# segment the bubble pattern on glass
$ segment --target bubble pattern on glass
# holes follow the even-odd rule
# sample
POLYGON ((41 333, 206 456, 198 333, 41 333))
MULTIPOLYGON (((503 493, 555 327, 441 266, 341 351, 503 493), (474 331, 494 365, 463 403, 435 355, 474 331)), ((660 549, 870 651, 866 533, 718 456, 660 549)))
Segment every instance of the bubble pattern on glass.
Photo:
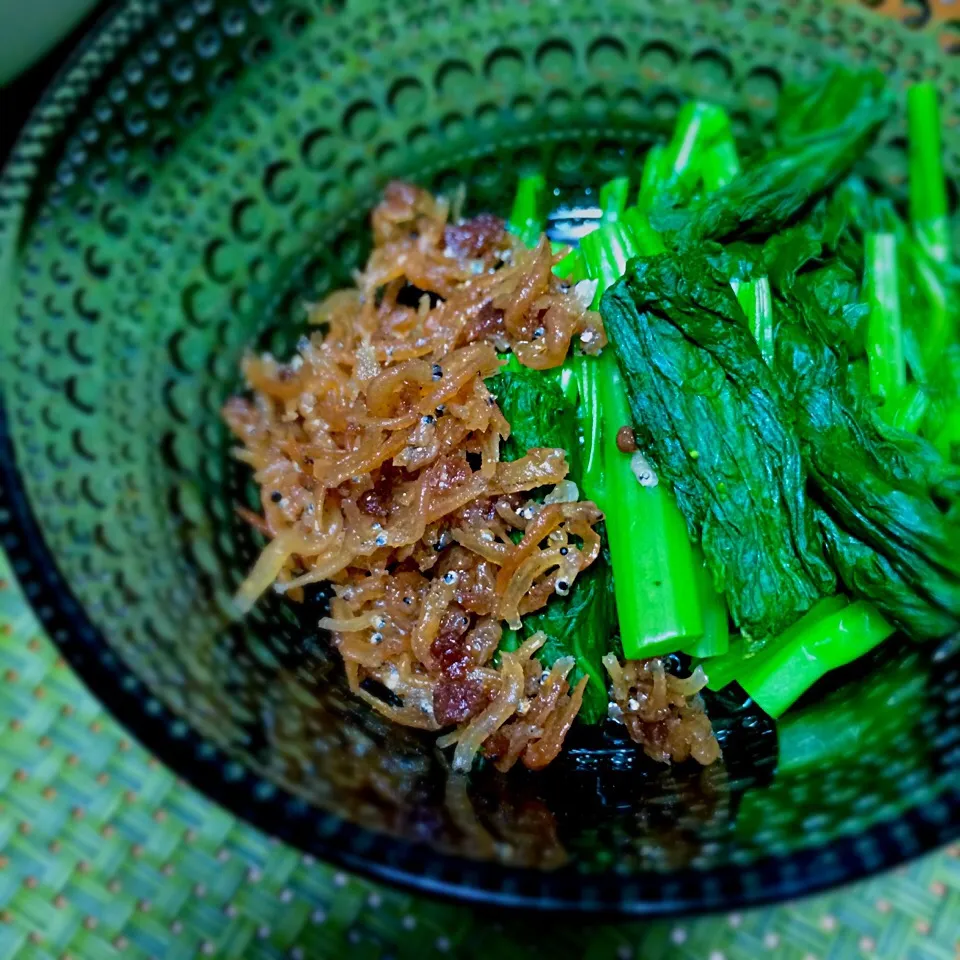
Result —
MULTIPOLYGON (((51 550, 88 613, 143 684, 194 725, 286 786, 360 822, 383 826, 390 812, 352 809, 316 773, 332 734, 316 717, 315 700, 341 718, 350 710, 339 691, 320 684, 323 645, 304 643, 302 627, 275 597, 242 626, 228 622, 228 598, 256 555, 257 542, 233 512, 246 480, 230 463, 228 438, 218 416, 223 401, 237 386, 238 361, 247 347, 288 352, 304 318, 303 304, 344 283, 365 252, 365 215, 385 180, 400 174, 445 190, 465 181, 472 208, 503 208, 519 172, 539 167, 564 191, 630 170, 655 131, 668 130, 682 101, 694 95, 729 107, 738 133, 746 138, 775 106, 784 76, 811 76, 835 58, 877 65, 898 89, 921 76, 935 78, 944 90, 947 166, 954 179, 960 174, 960 59, 943 48, 939 32, 895 30, 868 11, 803 0, 781 4, 748 2, 698 3, 679 9, 651 3, 588 5, 417 2, 359 5, 346 12, 318 3, 196 1, 175 7, 155 3, 125 17, 82 59, 22 144, 3 186, 4 237, 16 237, 12 324, 4 389, 21 472, 51 550), (282 708, 286 734, 276 734, 277 710, 282 708)), ((895 189, 903 187, 904 125, 899 115, 884 134, 876 163, 895 189)), ((772 840, 790 848, 809 839, 786 822, 772 840)), ((365 732, 368 743, 388 734, 365 732)))

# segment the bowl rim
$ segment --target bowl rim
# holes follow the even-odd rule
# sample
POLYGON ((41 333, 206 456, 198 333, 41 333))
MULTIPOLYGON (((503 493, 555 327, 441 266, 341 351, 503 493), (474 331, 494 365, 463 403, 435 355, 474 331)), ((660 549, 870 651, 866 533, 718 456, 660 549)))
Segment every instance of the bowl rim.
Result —
MULTIPOLYGON (((55 645, 99 702, 149 751, 203 795, 250 825, 334 866, 417 893, 480 907, 517 908, 617 917, 675 917, 772 904, 826 890, 875 875, 960 838, 960 777, 948 779, 937 799, 911 807, 898 818, 878 822, 860 834, 779 856, 704 870, 685 869, 674 873, 588 874, 567 866, 551 872, 474 860, 354 824, 314 806, 257 773, 187 723, 155 696, 117 654, 74 596, 47 547, 19 469, 0 382, 0 546, 6 551, 27 603, 55 645)), ((145 23, 153 17, 118 4, 108 9, 85 35, 52 78, 14 142, 0 178, 0 286, 7 283, 23 215, 22 188, 29 180, 18 167, 56 136, 43 119, 61 84, 97 46, 121 43, 129 35, 131 14, 145 23)), ((114 58, 104 58, 88 82, 103 74, 114 58)))

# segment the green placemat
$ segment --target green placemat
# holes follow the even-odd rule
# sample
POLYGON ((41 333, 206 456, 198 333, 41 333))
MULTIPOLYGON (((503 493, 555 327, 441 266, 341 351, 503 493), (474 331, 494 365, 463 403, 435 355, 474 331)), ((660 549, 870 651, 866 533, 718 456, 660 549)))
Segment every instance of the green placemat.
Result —
POLYGON ((622 925, 571 925, 538 916, 507 918, 500 925, 465 908, 409 896, 337 871, 268 838, 197 794, 134 742, 80 683, 39 629, 4 559, 0 554, 0 957, 106 960, 113 958, 279 958, 496 957, 577 956, 623 960, 731 960, 768 957, 784 960, 873 957, 895 960, 956 960, 960 955, 960 844, 902 869, 840 892, 774 908, 690 920, 622 925))

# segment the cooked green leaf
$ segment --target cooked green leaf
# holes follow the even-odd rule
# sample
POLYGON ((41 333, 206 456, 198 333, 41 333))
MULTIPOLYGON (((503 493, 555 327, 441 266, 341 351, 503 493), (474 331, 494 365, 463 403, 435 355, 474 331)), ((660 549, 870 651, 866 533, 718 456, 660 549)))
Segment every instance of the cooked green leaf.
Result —
POLYGON ((606 717, 608 700, 606 675, 601 658, 610 650, 615 629, 616 619, 612 581, 607 563, 602 558, 578 577, 568 598, 554 598, 543 610, 524 617, 524 636, 528 637, 538 630, 547 634, 547 641, 538 654, 542 663, 551 664, 561 657, 574 656, 576 665, 569 679, 572 686, 583 676, 589 677, 579 717, 587 723, 598 723, 606 717))
POLYGON ((789 424, 791 416, 773 374, 762 358, 729 282, 702 256, 691 253, 631 261, 624 278, 608 292, 601 305, 606 330, 615 348, 630 398, 639 444, 662 480, 670 483, 693 535, 702 541, 704 553, 718 583, 723 585, 731 615, 753 649, 785 629, 821 597, 833 593, 835 578, 824 558, 806 493, 799 447, 789 424))
POLYGON ((890 104, 883 91, 883 77, 877 73, 857 73, 835 68, 822 85, 784 90, 776 126, 780 141, 733 181, 705 201, 679 229, 678 242, 681 247, 695 249, 707 239, 724 240, 774 233, 786 225, 825 190, 842 178, 860 158, 890 113, 890 104))

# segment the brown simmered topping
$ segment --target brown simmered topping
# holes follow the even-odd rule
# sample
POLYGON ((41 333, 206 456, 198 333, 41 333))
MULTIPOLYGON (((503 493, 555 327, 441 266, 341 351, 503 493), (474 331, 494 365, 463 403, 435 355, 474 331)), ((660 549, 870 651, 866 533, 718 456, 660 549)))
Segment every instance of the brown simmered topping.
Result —
POLYGON ((564 482, 568 469, 564 450, 538 447, 513 462, 500 461, 500 444, 511 429, 483 380, 499 371, 498 350, 511 350, 521 364, 541 370, 563 363, 575 335, 595 350, 606 343, 599 317, 552 274, 553 256, 546 238, 529 250, 507 233, 500 219, 487 215, 451 224, 447 204, 411 184, 393 183, 372 215, 374 248, 354 288, 338 291, 310 310, 316 333, 302 339, 292 360, 283 364, 269 355, 246 357, 243 370, 253 397, 230 400, 223 413, 261 489, 262 516, 244 515, 271 539, 238 594, 240 608, 248 608, 270 587, 297 600, 307 585, 328 580, 334 587, 330 616, 320 623, 333 633, 352 690, 379 712, 401 724, 431 730, 458 725, 442 742, 455 743, 454 767, 465 770, 487 745, 499 766, 543 766, 556 755, 581 704, 584 680, 570 688, 571 661, 557 661, 546 674, 535 654, 544 637, 494 661, 505 622, 517 629, 522 616, 543 606, 562 584, 567 588, 600 555, 599 510, 589 501, 540 504, 530 491, 564 482), (393 694, 390 704, 369 691, 379 685, 393 694))
POLYGON ((613 654, 608 654, 602 659, 611 680, 612 699, 632 739, 642 746, 648 756, 659 762, 680 762, 690 758, 708 766, 720 757, 720 748, 698 692, 706 686, 706 678, 699 667, 689 678, 681 679, 669 673, 660 657, 639 661, 628 660, 622 665, 613 654))

